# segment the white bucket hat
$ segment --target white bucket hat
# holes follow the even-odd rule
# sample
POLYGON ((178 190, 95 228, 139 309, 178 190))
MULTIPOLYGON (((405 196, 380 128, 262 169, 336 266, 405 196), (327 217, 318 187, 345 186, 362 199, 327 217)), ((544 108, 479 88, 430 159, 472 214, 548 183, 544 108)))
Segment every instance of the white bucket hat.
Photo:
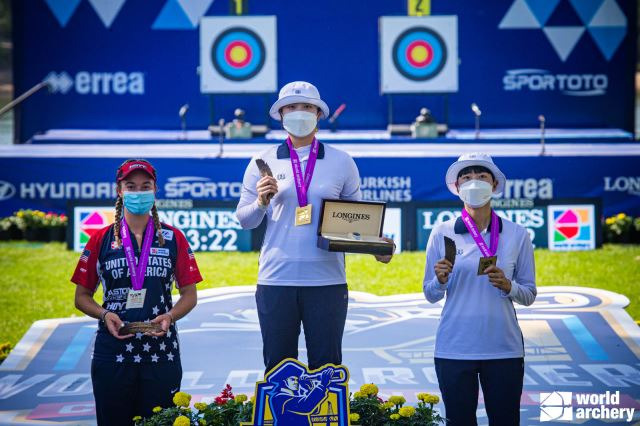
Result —
POLYGON ((488 154, 482 153, 468 153, 460 156, 457 161, 452 164, 448 169, 446 175, 446 183, 449 190, 455 195, 459 195, 456 185, 458 174, 464 168, 471 166, 481 166, 485 167, 491 171, 498 183, 498 184, 493 194, 499 194, 503 192, 505 187, 506 179, 505 175, 501 171, 494 163, 492 159, 488 154))
POLYGON ((281 120, 279 111, 284 106, 297 103, 306 103, 314 105, 321 109, 321 114, 320 118, 326 118, 329 114, 329 109, 326 103, 321 100, 319 92, 313 84, 302 81, 295 81, 287 84, 281 88, 278 99, 271 107, 269 112, 271 117, 279 121, 281 120))

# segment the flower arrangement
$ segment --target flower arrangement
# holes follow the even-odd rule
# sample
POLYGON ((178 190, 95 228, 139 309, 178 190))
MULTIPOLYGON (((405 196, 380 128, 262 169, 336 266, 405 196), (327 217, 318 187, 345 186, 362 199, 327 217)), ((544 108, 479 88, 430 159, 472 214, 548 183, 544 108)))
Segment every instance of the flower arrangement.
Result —
POLYGON ((605 219, 604 228, 605 238, 607 242, 622 243, 636 243, 640 242, 640 217, 633 218, 623 213, 618 213, 618 214, 605 219))
POLYGON ((438 396, 425 393, 419 393, 417 407, 405 405, 406 399, 402 396, 391 396, 386 402, 378 396, 378 387, 374 384, 363 384, 359 391, 354 393, 350 405, 350 423, 371 426, 426 426, 444 423, 444 419, 432 407, 440 401, 438 396))
MULTIPOLYGON (((220 394, 210 403, 196 402, 191 409, 191 395, 184 392, 177 392, 173 398, 174 407, 167 408, 155 407, 152 416, 148 418, 137 416, 132 419, 137 426, 236 426, 242 422, 250 422, 252 416, 255 400, 243 394, 234 395, 231 386, 227 384, 220 394)), ((354 393, 350 402, 350 424, 368 426, 422 426, 437 425, 445 421, 432 407, 440 401, 438 396, 425 393, 418 394, 418 403, 416 407, 410 406, 405 406, 406 400, 403 396, 391 396, 387 402, 378 397, 378 387, 374 384, 364 384, 359 391, 354 393)))
POLYGON ((24 238, 31 241, 64 241, 68 219, 66 215, 49 212, 46 213, 39 210, 21 209, 12 216, 0 219, 0 227, 1 239, 20 239, 24 238))

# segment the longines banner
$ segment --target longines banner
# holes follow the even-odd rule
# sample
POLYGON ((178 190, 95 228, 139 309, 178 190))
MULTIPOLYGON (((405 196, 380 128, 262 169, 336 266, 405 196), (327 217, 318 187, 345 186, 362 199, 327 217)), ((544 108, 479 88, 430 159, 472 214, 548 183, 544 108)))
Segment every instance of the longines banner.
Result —
MULTIPOLYGON (((525 363, 524 389, 521 404, 521 424, 525 426, 559 420, 584 422, 586 413, 595 421, 604 413, 624 413, 618 424, 640 419, 640 329, 623 308, 630 302, 625 296, 603 290, 579 287, 539 287, 536 303, 528 307, 515 305, 524 337, 525 363)), ((6 360, 0 366, 0 424, 95 424, 95 413, 90 376, 90 361, 97 321, 86 317, 44 320, 34 323, 6 360)), ((343 363, 349 370, 349 388, 353 391, 366 383, 375 383, 380 389, 379 395, 386 400, 392 395, 403 395, 409 404, 415 405, 417 394, 423 392, 439 394, 433 359, 435 336, 442 309, 442 303, 429 304, 421 293, 387 296, 383 297, 351 291, 343 347, 343 363)), ((255 304, 255 287, 228 287, 199 292, 199 304, 187 317, 178 322, 183 373, 182 390, 193 395, 191 402, 210 402, 228 383, 236 393, 252 394, 257 390, 261 402, 264 393, 278 384, 278 370, 265 378, 259 325, 255 304)), ((293 365, 287 375, 298 376, 318 374, 293 365)), ((336 374, 334 408, 346 375, 336 374)), ((149 349, 165 356, 173 349, 156 345, 149 349)), ((481 399, 479 405, 479 424, 488 424, 481 399)), ((133 341, 132 353, 123 356, 133 357, 144 348, 133 341)), ((305 342, 300 340, 301 361, 305 362, 305 342)), ((436 408, 443 413, 444 407, 441 401, 436 408)))
MULTIPOLYGON (((431 1, 431 17, 415 18, 418 22, 448 16, 457 23, 457 56, 450 42, 452 32, 425 24, 396 35, 396 71, 404 71, 405 83, 413 78, 454 76, 435 72, 446 62, 458 71, 459 90, 449 98, 448 115, 450 128, 468 128, 474 124, 468 106, 474 101, 483 109, 482 123, 489 128, 537 127, 536 117, 541 113, 557 128, 620 128, 634 132, 634 83, 636 48, 636 2, 625 0, 558 1, 504 0, 486 1, 431 1)), ((230 17, 233 1, 148 0, 86 1, 21 0, 12 3, 13 40, 16 50, 13 73, 17 96, 45 79, 52 84, 52 93, 41 92, 22 104, 20 126, 24 139, 48 129, 179 129, 177 113, 182 104, 189 103, 188 126, 202 130, 218 118, 232 119, 234 108, 243 107, 250 122, 264 124, 266 107, 276 96, 215 96, 213 119, 208 98, 201 94, 200 80, 208 70, 200 67, 200 23, 211 17, 230 17)), ((284 7, 282 2, 250 1, 249 15, 237 19, 242 22, 265 16, 278 16, 272 39, 252 26, 240 25, 215 45, 221 76, 243 78, 267 71, 269 55, 261 68, 262 49, 279 48, 273 66, 274 76, 261 82, 262 92, 273 92, 273 84, 303 79, 313 82, 333 111, 343 102, 349 106, 340 119, 341 128, 387 128, 388 99, 380 94, 382 60, 379 43, 381 16, 407 16, 407 1, 369 0, 364 8, 361 2, 298 0, 295 7, 284 7), (312 29, 321 34, 306 40, 312 29)), ((439 121, 446 119, 442 98, 406 95, 393 101, 394 123, 412 123, 421 107, 427 106, 439 121)), ((216 39, 213 35, 204 44, 211 54, 216 39)), ((395 49, 392 41, 386 54, 395 49)))

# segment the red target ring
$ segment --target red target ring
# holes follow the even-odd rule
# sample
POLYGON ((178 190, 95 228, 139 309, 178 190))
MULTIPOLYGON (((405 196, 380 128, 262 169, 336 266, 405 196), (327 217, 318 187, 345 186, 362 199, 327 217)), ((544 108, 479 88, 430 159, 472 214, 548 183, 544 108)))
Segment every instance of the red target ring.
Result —
POLYGON ((405 53, 407 61, 413 66, 418 68, 422 68, 428 66, 432 61, 434 57, 433 48, 431 45, 423 40, 415 40, 408 45, 405 53))
POLYGON ((229 65, 235 68, 241 68, 247 65, 251 61, 252 57, 252 52, 251 48, 248 43, 240 40, 236 40, 228 44, 224 51, 225 59, 229 65))

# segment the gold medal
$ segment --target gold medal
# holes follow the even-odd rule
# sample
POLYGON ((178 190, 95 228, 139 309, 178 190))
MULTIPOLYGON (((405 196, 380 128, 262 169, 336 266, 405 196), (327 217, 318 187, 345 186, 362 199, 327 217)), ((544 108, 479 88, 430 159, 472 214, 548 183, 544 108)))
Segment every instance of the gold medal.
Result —
POLYGON ((486 275, 485 270, 489 267, 493 265, 497 265, 497 256, 491 256, 489 257, 481 257, 479 261, 478 271, 477 275, 486 275))
POLYGON ((308 203, 305 207, 297 207, 295 215, 295 226, 299 226, 304 225, 311 224, 312 220, 312 205, 308 203))

